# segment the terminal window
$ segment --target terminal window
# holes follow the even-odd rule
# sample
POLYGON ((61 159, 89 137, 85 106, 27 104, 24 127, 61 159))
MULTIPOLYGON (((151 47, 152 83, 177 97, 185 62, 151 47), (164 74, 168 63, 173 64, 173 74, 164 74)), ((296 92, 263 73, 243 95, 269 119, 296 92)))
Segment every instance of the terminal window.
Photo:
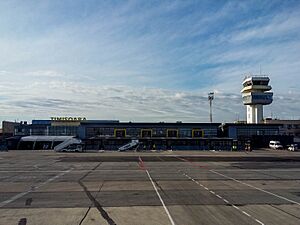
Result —
POLYGON ((116 129, 115 132, 115 137, 126 137, 126 130, 124 129, 116 129))
POLYGON ((194 129, 196 130, 193 130, 193 137, 203 137, 203 130, 198 129, 194 129))
POLYGON ((175 130, 171 129, 167 131, 167 137, 178 137, 178 130, 173 129, 175 130))
POLYGON ((144 137, 142 138, 147 137, 152 137, 152 130, 150 129, 142 129, 141 132, 141 137, 144 137))

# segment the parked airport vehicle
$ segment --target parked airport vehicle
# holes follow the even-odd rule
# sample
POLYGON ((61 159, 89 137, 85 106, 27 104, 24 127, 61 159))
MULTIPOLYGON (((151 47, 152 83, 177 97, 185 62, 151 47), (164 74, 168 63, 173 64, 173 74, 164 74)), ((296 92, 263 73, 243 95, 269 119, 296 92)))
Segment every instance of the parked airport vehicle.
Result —
POLYGON ((288 148, 289 151, 297 151, 298 149, 298 145, 296 144, 291 144, 288 148))
POLYGON ((270 141, 269 146, 271 149, 276 149, 274 150, 283 149, 283 147, 279 141, 270 141))

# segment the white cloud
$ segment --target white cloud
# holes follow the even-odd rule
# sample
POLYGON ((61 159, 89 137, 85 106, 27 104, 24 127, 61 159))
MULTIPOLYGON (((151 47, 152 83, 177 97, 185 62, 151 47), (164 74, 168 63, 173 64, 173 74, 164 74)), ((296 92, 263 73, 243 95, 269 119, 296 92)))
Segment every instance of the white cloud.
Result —
POLYGON ((49 78, 52 79, 50 78, 66 77, 67 75, 63 73, 57 71, 49 70, 38 70, 40 71, 35 71, 26 73, 23 75, 28 76, 35 78, 41 78, 45 79, 49 78))
POLYGON ((299 18, 300 20, 300 15, 299 11, 295 10, 296 11, 281 13, 273 18, 270 22, 264 25, 260 26, 256 26, 255 24, 251 27, 247 29, 240 31, 238 31, 232 35, 231 41, 245 41, 259 39, 264 39, 268 38, 281 37, 281 38, 292 35, 293 34, 297 34, 300 27, 299 18))

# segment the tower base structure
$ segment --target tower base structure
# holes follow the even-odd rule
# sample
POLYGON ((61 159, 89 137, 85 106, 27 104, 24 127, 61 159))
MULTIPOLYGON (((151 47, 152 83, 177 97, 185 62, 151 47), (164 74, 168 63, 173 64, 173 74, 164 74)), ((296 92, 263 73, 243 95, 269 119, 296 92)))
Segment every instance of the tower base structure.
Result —
POLYGON ((263 120, 263 105, 257 104, 259 105, 247 105, 247 123, 252 123, 256 124, 257 123, 261 123, 263 120))

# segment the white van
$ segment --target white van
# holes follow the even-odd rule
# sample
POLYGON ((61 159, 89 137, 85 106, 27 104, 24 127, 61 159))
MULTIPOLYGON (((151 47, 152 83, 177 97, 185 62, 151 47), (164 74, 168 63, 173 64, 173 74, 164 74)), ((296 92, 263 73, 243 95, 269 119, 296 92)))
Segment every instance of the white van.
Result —
POLYGON ((279 149, 283 149, 283 147, 279 141, 270 141, 269 146, 271 149, 277 149, 275 150, 279 149))

